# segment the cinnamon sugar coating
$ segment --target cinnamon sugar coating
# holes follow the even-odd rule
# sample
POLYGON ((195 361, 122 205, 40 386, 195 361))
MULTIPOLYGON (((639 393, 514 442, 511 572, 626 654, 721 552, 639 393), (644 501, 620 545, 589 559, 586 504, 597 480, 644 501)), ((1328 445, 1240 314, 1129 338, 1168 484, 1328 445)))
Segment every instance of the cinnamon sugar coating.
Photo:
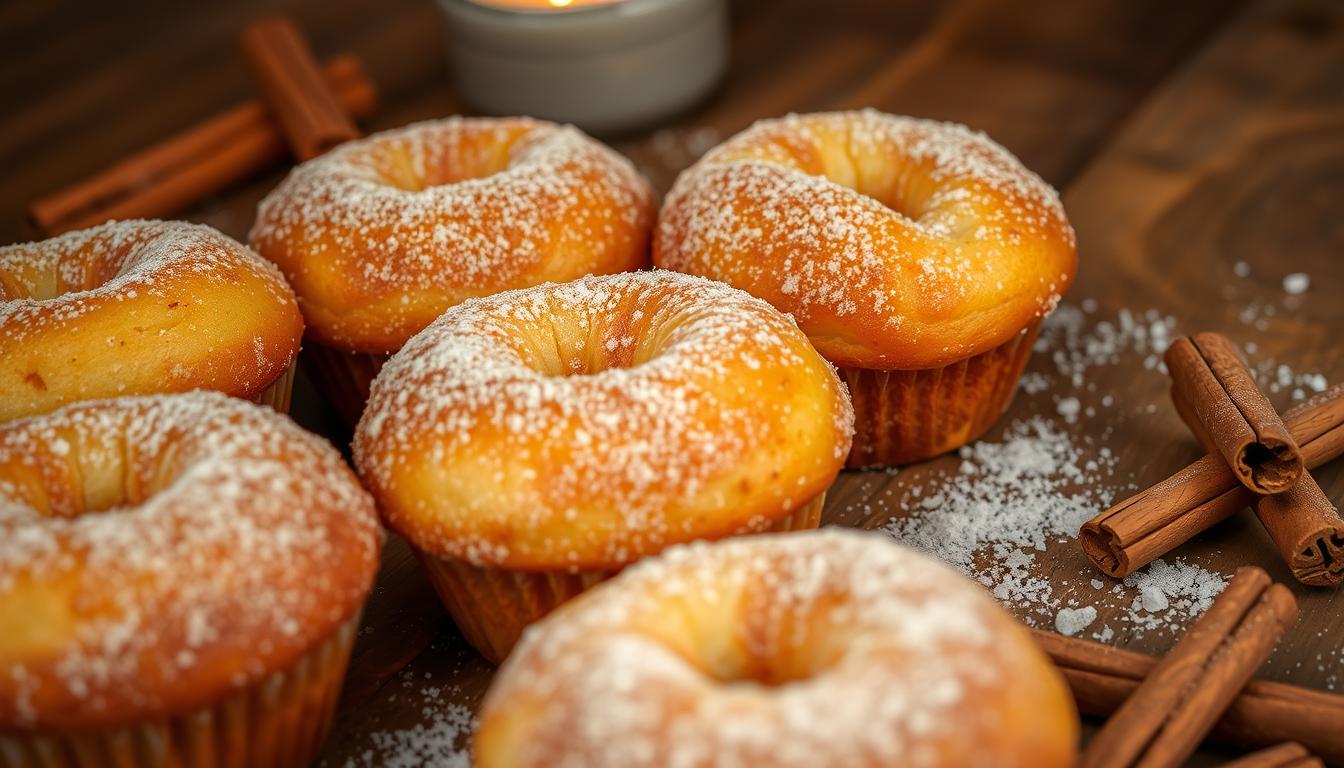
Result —
POLYGON ((243 398, 255 397, 282 375, 297 356, 304 325, 293 294, 276 268, 239 243, 209 227, 173 221, 123 221, 72 232, 45 241, 0 247, 0 421, 47 412, 74 401, 122 395, 212 389, 243 398))
POLYGON ((1052 309, 1073 280, 1076 264, 1074 236, 1056 192, 990 138, 961 126, 865 111, 796 115, 762 121, 714 149, 680 176, 664 202, 655 237, 655 265, 722 280, 764 299, 794 316, 825 358, 844 366, 887 370, 935 368, 998 347, 1052 309))
POLYGON ((453 118, 415 124, 348 143, 298 167, 261 204, 250 238, 259 253, 278 264, 294 286, 313 339, 348 352, 390 353, 448 308, 468 298, 594 273, 612 273, 645 267, 656 204, 651 190, 626 159, 573 128, 524 118, 453 118))
POLYGON ((354 438, 355 461, 386 522, 424 552, 478 564, 527 569, 612 569, 677 542, 766 529, 827 489, 843 464, 852 432, 852 412, 842 383, 789 318, 758 299, 719 283, 676 273, 657 271, 594 277, 498 294, 454 307, 407 343, 381 370, 354 438))
POLYGON ((1073 765, 1079 726, 1076 710, 1064 681, 1021 626, 980 587, 940 563, 875 534, 827 529, 814 532, 764 535, 674 547, 577 597, 530 628, 499 671, 483 704, 474 745, 475 764, 483 768, 518 767, 765 766, 809 768, 887 766, 989 766, 1044 768, 1073 765))

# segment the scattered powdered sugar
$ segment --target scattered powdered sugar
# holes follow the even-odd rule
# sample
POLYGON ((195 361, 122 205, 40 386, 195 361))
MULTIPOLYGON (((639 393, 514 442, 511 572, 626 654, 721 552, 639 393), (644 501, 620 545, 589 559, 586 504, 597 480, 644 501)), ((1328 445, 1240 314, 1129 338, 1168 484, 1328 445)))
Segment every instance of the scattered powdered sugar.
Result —
POLYGON ((868 533, 827 529, 814 532, 746 537, 674 547, 658 558, 645 560, 530 628, 498 673, 482 709, 476 749, 489 749, 495 732, 502 733, 519 764, 592 765, 834 765, 860 754, 877 763, 896 763, 925 747, 955 755, 978 710, 966 703, 1014 690, 1030 648, 1004 633, 1012 620, 973 586, 934 561, 868 533), (835 650, 826 668, 806 671, 806 684, 775 687, 767 683, 795 680, 800 640, 813 637, 835 650), (716 622, 713 646, 702 652, 706 617, 716 622), (669 604, 677 606, 678 621, 667 621, 669 604))
POLYGON ((0 608, 71 600, 79 619, 46 624, 53 634, 13 645, 0 681, 0 721, 54 725, 84 721, 108 710, 127 717, 196 695, 216 677, 221 659, 240 659, 228 683, 237 688, 251 683, 328 635, 355 613, 372 582, 381 535, 372 501, 332 447, 268 408, 213 392, 89 402, 0 427, 0 608), (141 666, 146 660, 154 662, 152 674, 141 666))
POLYGON ((412 325, 408 337, 447 307, 441 297, 459 299, 542 281, 570 279, 591 272, 623 271, 646 263, 647 240, 656 210, 652 192, 627 159, 570 127, 523 118, 452 118, 415 124, 350 142, 299 166, 261 202, 250 238, 262 255, 278 263, 299 289, 301 304, 320 306, 324 313, 304 312, 329 337, 343 343, 366 344, 388 330, 345 319, 345 309, 379 313, 386 326, 412 325), (333 305, 335 297, 302 290, 318 264, 324 274, 342 275, 355 302, 348 307, 333 305))
POLYGON ((1286 275, 1283 279, 1282 285, 1284 292, 1290 295, 1298 295, 1307 291, 1310 285, 1310 277, 1305 273, 1298 272, 1286 275))
POLYGON ((1096 445, 1084 452, 1060 426, 1040 416, 1012 423, 1000 442, 981 441, 962 448, 960 468, 951 473, 933 475, 925 483, 908 489, 909 496, 895 505, 903 514, 892 519, 884 528, 899 540, 934 555, 979 581, 1029 625, 1084 628, 1095 618, 1098 605, 1121 607, 1123 620, 1138 636, 1147 630, 1176 629, 1205 610, 1224 583, 1224 577, 1178 559, 1171 566, 1161 559, 1123 581, 1109 586, 1088 569, 1077 578, 1046 568, 1041 560, 1050 544, 1072 544, 1081 525, 1114 502, 1114 459, 1108 447, 1096 445))
POLYGON ((1060 567, 1051 547, 1075 548, 1079 526, 1134 489, 1117 476, 1116 459, 1107 444, 1110 428, 1076 436, 1068 426, 1116 403, 1112 394, 1095 395, 1089 371, 1100 366, 1137 365, 1161 377, 1161 355, 1174 335, 1174 320, 1154 310, 1121 310, 1112 318, 1097 318, 1095 301, 1078 306, 1065 305, 1047 320, 1036 349, 1054 372, 1033 372, 1024 377, 1023 389, 1035 407, 1049 412, 1011 422, 1000 437, 977 442, 960 449, 961 464, 952 470, 935 470, 900 491, 893 506, 900 512, 885 528, 900 540, 937 556, 978 580, 1028 624, 1053 627, 1069 635, 1089 629, 1102 609, 1118 614, 1120 623, 1095 630, 1093 637, 1111 639, 1118 628, 1135 637, 1150 631, 1177 631, 1205 610, 1225 582, 1224 577, 1184 560, 1158 560, 1121 582, 1099 578, 1088 563, 1074 574, 1071 567, 1060 567))
POLYGON ((343 768, 418 768, 432 765, 436 768, 470 768, 469 738, 475 727, 475 719, 470 708, 449 700, 450 696, 459 695, 458 690, 429 685, 418 688, 418 694, 422 700, 420 715, 423 721, 409 728, 375 731, 368 737, 369 747, 357 756, 349 759, 343 764, 343 768))
MULTIPOLYGON (((1056 193, 1001 146, 963 126, 863 111, 792 116, 758 123, 714 149, 680 176, 667 196, 656 233, 655 260, 659 266, 718 278, 768 297, 807 328, 813 320, 826 320, 831 333, 838 324, 831 318, 874 317, 873 325, 887 324, 880 342, 887 346, 902 344, 926 322, 933 329, 959 310, 1014 303, 1026 318, 1051 311, 1072 276, 1073 236, 1056 193), (923 175, 920 199, 907 199, 894 168, 918 168, 923 175), (810 159, 827 152, 847 158, 841 167, 823 168, 810 159), (1001 278, 1010 269, 1023 288, 1007 296, 1001 278), (1029 248, 1036 256, 1028 265, 1018 249, 1029 248)), ((948 356, 972 351, 947 340, 948 347, 934 351, 948 356)))
POLYGON ((1085 606, 1080 608, 1060 608, 1055 617, 1055 630, 1068 637, 1076 635, 1088 627, 1097 619, 1097 609, 1092 606, 1085 606))
MULTIPOLYGON (((1190 617, 1202 614, 1226 585, 1225 578, 1177 558, 1172 564, 1160 558, 1143 569, 1123 579, 1123 587, 1138 589, 1138 595, 1133 598, 1129 619, 1141 629, 1160 629, 1179 630, 1185 626, 1190 617)), ((1126 594, 1117 586, 1112 589, 1115 594, 1126 594)))
POLYGON ((1290 391, 1294 400, 1301 400, 1325 390, 1329 383, 1326 377, 1318 372, 1298 372, 1286 364, 1280 363, 1270 356, 1255 360, 1251 365, 1250 369, 1254 379, 1264 391, 1271 393, 1290 391))
POLYGON ((1114 473, 1109 449, 1100 448, 1101 463, 1084 460, 1068 434, 1046 418, 1039 417, 1011 424, 1000 442, 980 441, 960 449, 961 463, 956 472, 936 475, 923 484, 908 489, 909 496, 895 506, 906 514, 892 519, 885 529, 901 541, 936 556, 980 581, 1003 602, 1032 613, 1052 615, 1058 602, 1049 578, 1037 569, 1037 555, 1051 543, 1074 537, 1079 527, 1110 501, 1109 496, 1088 492, 1114 473))
POLYGON ((1037 394, 1045 391, 1050 388, 1051 384, 1049 379, 1040 373, 1032 371, 1029 371, 1024 373, 1019 382, 1019 386, 1026 394, 1031 395, 1037 394))
POLYGON ((1058 414, 1065 419, 1066 422, 1071 424, 1076 422, 1081 408, 1080 400, 1076 397, 1068 396, 1060 398, 1057 402, 1056 409, 1058 414))
POLYGON ((1126 308, 1120 309, 1114 320, 1090 320, 1089 310, 1095 311, 1094 306, 1086 302, 1081 306, 1063 305, 1047 318, 1035 347, 1036 352, 1048 355, 1065 384, 1077 389, 1087 385, 1086 374, 1091 368, 1119 364, 1123 356, 1132 365, 1134 356, 1142 356, 1141 364, 1145 369, 1165 371, 1162 356, 1173 338, 1174 318, 1153 309, 1136 312, 1126 308))
POLYGON ((749 294, 712 281, 672 272, 658 271, 595 277, 498 294, 454 307, 412 339, 382 368, 354 439, 355 460, 389 522, 423 549, 480 562, 501 563, 515 556, 556 563, 622 563, 672 542, 696 538, 701 527, 760 530, 824 490, 844 462, 852 429, 852 412, 840 382, 791 319, 749 294), (783 483, 740 476, 754 487, 751 499, 706 513, 703 489, 715 492, 764 445, 811 457, 783 483), (599 537, 586 526, 570 523, 580 514, 604 521, 599 537), (432 473, 437 493, 429 499, 419 489, 432 473), (515 531, 505 540, 488 535, 495 527, 515 531), (479 492, 480 477, 489 477, 494 495, 479 492))

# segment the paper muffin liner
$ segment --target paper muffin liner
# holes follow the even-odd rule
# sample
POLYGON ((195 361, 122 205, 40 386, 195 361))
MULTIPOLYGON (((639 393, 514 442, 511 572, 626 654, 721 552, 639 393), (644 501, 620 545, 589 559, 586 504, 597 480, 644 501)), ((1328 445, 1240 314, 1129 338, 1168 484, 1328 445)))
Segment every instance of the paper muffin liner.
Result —
POLYGON ((940 368, 912 370, 880 370, 839 367, 839 371, 848 385, 855 413, 855 433, 847 467, 892 466, 924 460, 955 449, 979 437, 997 420, 1011 401, 1042 324, 1038 320, 1000 346, 940 368))
POLYGON ((0 768, 175 768, 189 766, 210 766, 214 768, 283 768, 310 764, 328 735, 359 623, 358 612, 296 662, 211 706, 172 716, 119 726, 66 731, 0 731, 0 768))
POLYGON ((390 356, 386 354, 373 354, 345 352, 316 343, 305 344, 303 357, 310 377, 323 396, 335 409, 342 420, 352 428, 357 424, 367 402, 371 383, 390 356))
MULTIPOLYGON (((532 571, 473 565, 461 559, 433 555, 416 549, 416 554, 426 570, 430 582, 467 642, 494 664, 501 662, 517 642, 526 626, 544 616, 566 601, 600 582, 617 574, 623 566, 609 569, 532 571)), ((819 528, 824 502, 824 492, 797 508, 768 529, 772 533, 819 528)))
POLYGON ((292 391, 297 364, 296 360, 282 372, 280 376, 265 389, 253 398, 254 402, 269 406, 281 414, 288 414, 290 409, 292 391))

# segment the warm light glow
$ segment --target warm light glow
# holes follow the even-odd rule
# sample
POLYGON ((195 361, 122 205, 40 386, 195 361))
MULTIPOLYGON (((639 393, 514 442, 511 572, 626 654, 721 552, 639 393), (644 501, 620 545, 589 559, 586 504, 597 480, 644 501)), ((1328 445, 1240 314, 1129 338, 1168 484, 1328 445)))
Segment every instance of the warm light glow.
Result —
POLYGON ((554 10, 575 10, 581 8, 616 4, 623 0, 471 0, 474 4, 502 9, 539 11, 554 10))

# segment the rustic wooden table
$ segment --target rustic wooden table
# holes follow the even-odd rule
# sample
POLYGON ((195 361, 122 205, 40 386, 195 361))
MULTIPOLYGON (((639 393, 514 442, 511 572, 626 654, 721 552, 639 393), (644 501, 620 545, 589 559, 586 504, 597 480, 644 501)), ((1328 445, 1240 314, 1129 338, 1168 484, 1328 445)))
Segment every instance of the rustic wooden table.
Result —
MULTIPOLYGON (((761 118, 797 111, 870 106, 887 111, 959 121, 988 132, 1059 189, 1079 236, 1080 278, 1067 300, 1088 327, 1152 309, 1172 319, 1176 332, 1217 329, 1255 350, 1251 357, 1273 378, 1290 365, 1274 403, 1286 407, 1307 371, 1344 381, 1344 6, 1329 0, 1189 0, 870 2, 744 0, 733 5, 733 48, 729 78, 706 104, 652 133, 613 139, 662 188, 705 147, 761 118), (1309 274, 1311 287, 1300 296, 1284 293, 1283 276, 1309 274)), ((12 0, 0 7, 0 84, 5 110, 0 116, 0 242, 33 239, 21 216, 27 203, 250 94, 251 87, 235 43, 245 21, 276 9, 260 1, 208 4, 145 2, 113 4, 12 0)), ((398 746, 452 738, 443 710, 461 714, 479 702, 493 671, 463 644, 401 541, 392 537, 356 650, 326 761, 332 765, 390 763, 398 746)), ((1161 479, 1199 453, 1167 402, 1165 376, 1143 366, 1144 354, 1121 344, 1115 360, 1088 367, 1080 382, 1069 382, 1049 353, 1035 355, 1030 370, 1047 387, 1021 393, 989 441, 1017 420, 1044 417, 1076 445, 1079 464, 1096 459, 1112 469, 1105 481, 1118 496, 1161 479), (1077 397, 1077 417, 1059 402, 1077 397)), ((285 4, 323 55, 349 50, 364 58, 384 97, 370 130, 467 111, 448 83, 439 18, 430 0, 375 2, 294 0, 285 4)), ((1329 690, 1339 684, 1344 608, 1339 592, 1295 587, 1303 617, 1260 673, 1268 678, 1329 690)), ((827 523, 881 528, 959 470, 952 456, 898 472, 845 472, 829 494, 827 523)), ((1092 569, 1071 540, 1051 540, 1031 566, 1055 588, 1054 606, 1095 605, 1100 614, 1089 628, 1113 627, 1112 643, 1161 654, 1177 634, 1168 627, 1144 630, 1125 617, 1130 607, 1096 597, 1115 586, 1092 569)), ((1257 563, 1285 582, 1290 577, 1253 517, 1245 512, 1175 552, 1187 562, 1224 575, 1243 563, 1257 563)), ((282 176, 278 169, 183 214, 244 238, 259 198, 282 176)), ((295 417, 344 447, 349 437, 307 384, 300 381, 295 417)), ((1328 496, 1344 504, 1344 461, 1315 473, 1328 496)), ((1030 623, 1052 623, 1037 603, 1012 606, 1030 623)))

